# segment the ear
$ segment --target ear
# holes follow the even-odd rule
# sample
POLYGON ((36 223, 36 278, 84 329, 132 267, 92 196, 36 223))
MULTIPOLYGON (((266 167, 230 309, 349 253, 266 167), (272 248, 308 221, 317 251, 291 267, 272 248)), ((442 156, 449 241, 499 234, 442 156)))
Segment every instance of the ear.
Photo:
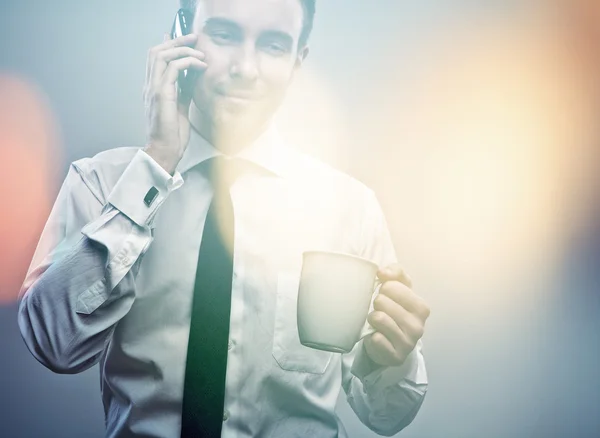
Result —
POLYGON ((309 47, 305 44, 298 52, 294 68, 296 70, 300 68, 305 60, 308 56, 309 52, 309 47))

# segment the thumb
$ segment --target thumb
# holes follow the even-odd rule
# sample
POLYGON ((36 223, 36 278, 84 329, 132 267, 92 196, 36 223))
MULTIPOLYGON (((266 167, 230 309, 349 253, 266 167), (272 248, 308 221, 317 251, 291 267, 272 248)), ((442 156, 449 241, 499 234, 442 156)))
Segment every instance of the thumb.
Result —
POLYGON ((393 264, 386 267, 379 269, 377 275, 379 279, 383 282, 390 281, 398 281, 404 284, 410 288, 412 285, 412 280, 404 270, 399 264, 393 264))

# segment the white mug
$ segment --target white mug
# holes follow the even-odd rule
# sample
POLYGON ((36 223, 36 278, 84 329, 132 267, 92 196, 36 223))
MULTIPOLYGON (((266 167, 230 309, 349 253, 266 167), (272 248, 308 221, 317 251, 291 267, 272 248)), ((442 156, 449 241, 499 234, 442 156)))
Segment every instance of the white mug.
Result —
POLYGON ((357 342, 376 331, 366 320, 379 284, 377 277, 378 264, 357 256, 341 253, 321 251, 308 251, 303 254, 303 262, 298 295, 297 315, 299 339, 303 345, 320 350, 342 353, 349 353, 357 342))

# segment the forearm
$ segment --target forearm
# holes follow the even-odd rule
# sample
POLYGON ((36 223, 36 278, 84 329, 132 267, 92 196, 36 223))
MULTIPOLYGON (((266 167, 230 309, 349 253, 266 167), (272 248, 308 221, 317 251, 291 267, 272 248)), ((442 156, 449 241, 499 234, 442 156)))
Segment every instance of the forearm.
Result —
MULTIPOLYGON (((380 435, 391 436, 399 432, 411 423, 417 414, 424 400, 428 385, 427 375, 422 351, 422 343, 420 339, 401 366, 387 367, 379 365, 369 359, 362 339, 349 354, 342 356, 343 387, 349 404, 363 424, 380 435)), ((357 246, 362 249, 358 255, 377 263, 379 267, 387 267, 397 264, 398 260, 384 214, 374 193, 369 191, 366 195, 360 215, 359 239, 357 246)), ((373 301, 369 309, 369 313, 375 310, 373 301)))
POLYGON ((139 227, 117 211, 113 210, 83 229, 85 236, 62 257, 45 268, 41 267, 31 273, 25 286, 19 308, 18 320, 23 339, 35 358, 56 373, 75 373, 83 371, 97 362, 117 322, 127 314, 135 298, 134 278, 138 267, 134 265, 151 240, 150 232, 139 227))
POLYGON ((408 357, 404 364, 399 367, 378 367, 369 361, 361 347, 356 354, 352 368, 352 375, 347 381, 346 391, 348 402, 363 424, 380 435, 391 436, 399 432, 412 422, 419 410, 424 400, 427 388, 427 379, 422 355, 419 348, 415 349, 408 357))

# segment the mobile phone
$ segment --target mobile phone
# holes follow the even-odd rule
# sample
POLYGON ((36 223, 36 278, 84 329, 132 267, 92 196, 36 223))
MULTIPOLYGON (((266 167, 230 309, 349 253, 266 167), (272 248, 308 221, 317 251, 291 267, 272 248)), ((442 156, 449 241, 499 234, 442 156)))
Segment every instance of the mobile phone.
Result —
MULTIPOLYGON (((180 102, 187 102, 191 101, 195 81, 197 77, 197 73, 191 69, 187 69, 180 72, 177 83, 178 91, 178 97, 180 102)), ((176 14, 171 31, 171 38, 174 39, 189 34, 192 29, 193 14, 188 9, 179 9, 176 14)))

